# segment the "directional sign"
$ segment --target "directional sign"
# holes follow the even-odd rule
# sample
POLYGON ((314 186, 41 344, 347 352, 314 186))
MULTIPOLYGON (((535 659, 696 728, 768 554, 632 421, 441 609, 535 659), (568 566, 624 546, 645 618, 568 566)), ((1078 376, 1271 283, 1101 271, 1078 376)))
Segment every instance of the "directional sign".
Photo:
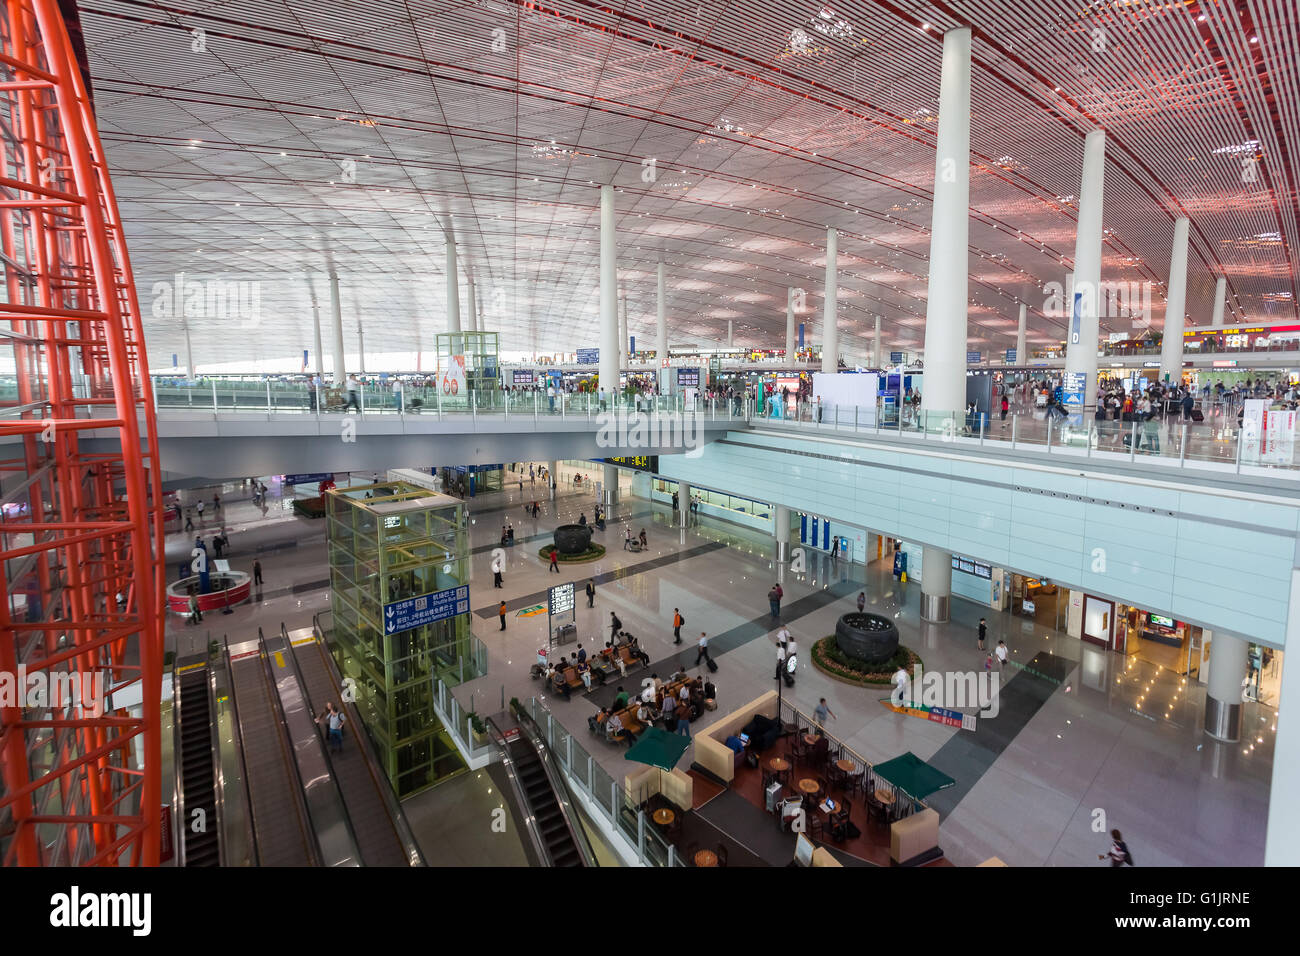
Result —
POLYGON ((1012 364, 1017 361, 1017 349, 1011 348, 1006 350, 1004 362, 1007 364, 1012 364))
POLYGON ((576 358, 577 364, 598 364, 599 360, 599 349, 576 349, 576 358))
POLYGON ((549 588, 549 612, 551 616, 572 612, 575 605, 574 585, 571 582, 549 588))
POLYGON ((444 590, 385 604, 383 609, 385 633, 392 634, 450 618, 469 611, 468 585, 444 590))

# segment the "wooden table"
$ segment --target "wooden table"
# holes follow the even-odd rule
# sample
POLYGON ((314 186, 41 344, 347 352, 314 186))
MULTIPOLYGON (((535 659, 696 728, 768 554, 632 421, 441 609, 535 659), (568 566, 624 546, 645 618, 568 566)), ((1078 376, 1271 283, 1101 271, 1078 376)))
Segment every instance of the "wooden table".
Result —
POLYGON ((654 822, 662 826, 666 826, 672 823, 675 819, 675 815, 673 811, 665 807, 654 812, 653 817, 654 822))
POLYGON ((874 794, 878 801, 888 806, 894 802, 894 796, 892 792, 880 789, 877 789, 874 794))
POLYGON ((845 773, 853 773, 856 769, 855 765, 852 760, 845 759, 841 759, 834 762, 837 768, 845 773))
POLYGON ((804 742, 810 747, 815 746, 819 737, 813 734, 805 734, 803 738, 804 742))
POLYGON ((775 772, 784 772, 790 769, 790 763, 780 757, 769 760, 768 765, 769 769, 775 772))
POLYGON ((715 852, 708 849, 697 851, 693 858, 696 867, 716 867, 718 862, 717 856, 715 852))
POLYGON ((810 778, 803 778, 798 781, 798 788, 803 792, 810 795, 816 793, 820 787, 819 783, 816 779, 810 778))

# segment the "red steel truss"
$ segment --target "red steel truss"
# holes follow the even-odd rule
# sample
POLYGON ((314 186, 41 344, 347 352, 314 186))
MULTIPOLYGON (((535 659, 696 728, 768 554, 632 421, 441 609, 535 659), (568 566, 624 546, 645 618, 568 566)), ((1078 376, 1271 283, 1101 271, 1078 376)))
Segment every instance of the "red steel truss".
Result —
POLYGON ((163 654, 162 511, 157 439, 140 313, 115 202, 85 83, 56 0, 0 0, 0 270, 0 583, 0 859, 7 865, 155 865, 159 862, 161 819, 159 708, 163 654))

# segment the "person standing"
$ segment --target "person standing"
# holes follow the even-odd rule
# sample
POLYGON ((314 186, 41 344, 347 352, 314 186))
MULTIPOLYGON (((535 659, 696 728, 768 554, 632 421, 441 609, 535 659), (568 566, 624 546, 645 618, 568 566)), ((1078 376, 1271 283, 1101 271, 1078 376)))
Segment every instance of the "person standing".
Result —
POLYGON ((708 639, 705 632, 701 632, 697 647, 697 658, 694 666, 699 666, 701 659, 707 660, 711 659, 708 650, 708 639))
POLYGON ((197 514, 200 524, 202 524, 204 509, 205 506, 203 501, 199 500, 195 506, 197 514))
POLYGON ((188 604, 190 613, 189 624, 195 624, 201 623, 202 616, 198 600, 196 594, 191 590, 189 597, 188 604))
POLYGON ((770 616, 775 619, 779 617, 779 601, 777 594, 776 585, 769 591, 768 596, 770 611, 770 616))
POLYGON ((978 646, 979 650, 984 651, 987 631, 986 619, 980 617, 978 628, 978 646))
POLYGON ((327 706, 326 710, 321 716, 325 723, 327 731, 327 735, 331 750, 341 753, 343 745, 343 726, 346 720, 342 713, 335 708, 331 701, 327 706))
POLYGON ((500 621, 500 631, 506 631, 506 612, 507 608, 506 603, 503 599, 499 604, 498 612, 500 621))
POLYGON ((493 564, 494 585, 493 583, 494 588, 503 588, 503 581, 502 572, 499 564, 493 564))
POLYGON ((857 597, 856 604, 858 612, 863 614, 865 606, 865 592, 860 592, 857 597))
POLYGON ((998 644, 995 650, 996 657, 1001 671, 1004 671, 1008 658, 1008 650, 1004 640, 999 640, 998 644))
POLYGON ((776 596, 776 610, 778 617, 781 610, 781 604, 784 594, 783 589, 779 583, 773 585, 776 596))
POLYGON ((680 629, 684 623, 684 619, 680 613, 680 608, 674 608, 673 626, 674 630, 674 644, 678 645, 683 644, 680 633, 680 629))
POLYGON ((254 580, 254 584, 259 587, 262 585, 262 567, 259 560, 255 560, 253 567, 254 580))
POLYGON ((360 414, 359 395, 359 390, 360 386, 358 380, 353 375, 348 375, 344 383, 348 393, 348 402, 345 407, 345 411, 350 408, 355 408, 360 414))
POLYGON ((818 704, 814 709, 814 718, 816 726, 816 732, 817 736, 824 736, 824 726, 828 718, 835 718, 836 716, 829 708, 825 698, 821 697, 818 704))
POLYGON ((224 545, 224 540, 220 532, 213 537, 213 546, 215 557, 219 559, 221 558, 224 545))
POLYGON ((595 594, 596 592, 593 579, 589 579, 585 588, 588 601, 588 607, 593 609, 595 594))
POLYGON ((213 499, 213 503, 214 513, 219 514, 221 509, 221 504, 219 494, 214 492, 213 499))
POLYGON ((559 574, 558 563, 558 551, 553 547, 550 553, 550 563, 548 571, 553 571, 559 574))

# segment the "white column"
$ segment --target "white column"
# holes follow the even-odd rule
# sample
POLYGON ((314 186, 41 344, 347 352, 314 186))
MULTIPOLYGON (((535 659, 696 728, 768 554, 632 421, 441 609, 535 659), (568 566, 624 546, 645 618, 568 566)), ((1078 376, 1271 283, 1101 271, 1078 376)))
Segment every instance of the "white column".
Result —
POLYGON ((794 362, 794 357, 797 350, 796 327, 796 320, 794 312, 794 288, 787 288, 786 326, 786 366, 794 362))
POLYGON ((1214 328, 1222 328, 1224 314, 1226 294, 1226 278, 1221 276, 1216 279, 1212 316, 1210 325, 1214 328))
POLYGON ((936 168, 933 198, 928 293, 924 347, 925 370, 921 405, 938 422, 941 412, 952 416, 965 409, 968 306, 971 31, 965 27, 948 30, 944 36, 936 152, 936 168))
POLYGON ((604 464, 603 468, 604 502, 607 508, 612 508, 620 504, 619 485, 619 470, 617 466, 610 464, 604 464))
MULTIPOLYGON (((657 266, 656 284, 657 288, 656 321, 656 360, 662 373, 664 359, 668 357, 666 314, 665 279, 664 263, 660 262, 657 266)), ((660 374, 661 386, 661 391, 666 391, 662 386, 662 380, 665 374, 660 374)))
POLYGON ((734 320, 728 318, 727 325, 727 338, 726 343, 728 348, 734 347, 734 320))
POLYGON ((921 588, 921 619, 935 623, 942 623, 949 621, 949 608, 952 578, 951 553, 940 549, 922 546, 921 588))
MULTIPOLYGON (((620 370, 626 367, 629 363, 629 338, 627 308, 627 297, 626 290, 621 290, 620 295, 619 347, 619 366, 620 370)), ((615 387, 617 391, 617 382, 615 387)))
POLYGON ((1239 740, 1241 727, 1242 683, 1248 672, 1248 644, 1243 640, 1216 631, 1210 645, 1209 678, 1206 693, 1204 728, 1206 734, 1217 739, 1231 742, 1239 740))
POLYGON ((1097 359, 1099 343, 1099 310, 1102 237, 1102 213, 1104 190, 1105 130, 1090 131, 1085 139, 1076 231, 1073 293, 1065 303, 1067 330, 1066 372, 1083 375, 1082 392, 1084 406, 1096 401, 1097 359), (1076 327, 1075 299, 1079 300, 1079 314, 1076 327))
POLYGON ((822 371, 826 373, 834 373, 838 371, 838 355, 839 351, 837 315, 838 275, 837 265, 838 253, 838 236, 835 228, 827 228, 824 319, 822 338, 822 371))
POLYGON ((558 462, 554 460, 547 462, 548 468, 548 479, 551 486, 548 490, 549 499, 553 502, 556 496, 556 491, 555 487, 558 483, 558 462))
MULTIPOLYGON (((194 380, 195 374, 191 336, 191 332, 188 319, 184 319, 183 324, 185 339, 185 355, 187 380, 194 380)), ((320 347, 319 340, 319 319, 317 315, 316 330, 316 345, 318 352, 320 347)), ((319 356, 317 360, 319 363, 319 356)))
POLYGON ((774 525, 774 536, 776 544, 776 559, 778 563, 786 563, 789 559, 789 547, 791 532, 791 512, 788 507, 777 505, 773 507, 774 525))
POLYGON ((882 368, 882 316, 876 316, 874 330, 872 359, 873 363, 873 368, 878 369, 882 368))
POLYGON ((331 311, 333 330, 333 379, 335 387, 343 387, 346 382, 345 359, 345 348, 341 310, 339 283, 338 276, 332 272, 329 277, 331 304, 331 311))
POLYGON ((688 526, 690 514, 691 487, 688 483, 679 481, 678 484, 678 497, 680 526, 684 528, 688 526))
POLYGON ((1016 340, 1016 364, 1027 365, 1026 341, 1027 323, 1027 303, 1020 303, 1016 340))
POLYGON ((358 317, 357 324, 357 329, 359 353, 359 358, 358 369, 361 374, 365 374, 365 349, 363 327, 363 321, 358 317))
POLYGON ((1161 351, 1161 379, 1177 383, 1181 381, 1183 356, 1185 316, 1188 238, 1189 224, 1187 217, 1179 217, 1175 222, 1171 253, 1170 276, 1167 291, 1166 309, 1161 351))
POLYGON ((449 231, 445 246, 446 256, 446 304, 448 320, 448 332, 459 334, 462 330, 460 312, 459 286, 456 245, 449 231))
POLYGON ((466 276, 468 297, 467 302, 468 309, 467 316, 467 331, 478 331, 476 303, 476 293, 475 284, 472 273, 467 272, 466 276))
POLYGON ((615 225, 614 192, 612 185, 603 185, 600 192, 600 263, 599 286, 599 387, 608 397, 617 391, 619 376, 617 277, 617 251, 615 225))
POLYGON ((315 354, 314 359, 314 367, 323 384, 325 380, 321 324, 319 304, 312 280, 308 275, 307 282, 313 316, 315 354))

